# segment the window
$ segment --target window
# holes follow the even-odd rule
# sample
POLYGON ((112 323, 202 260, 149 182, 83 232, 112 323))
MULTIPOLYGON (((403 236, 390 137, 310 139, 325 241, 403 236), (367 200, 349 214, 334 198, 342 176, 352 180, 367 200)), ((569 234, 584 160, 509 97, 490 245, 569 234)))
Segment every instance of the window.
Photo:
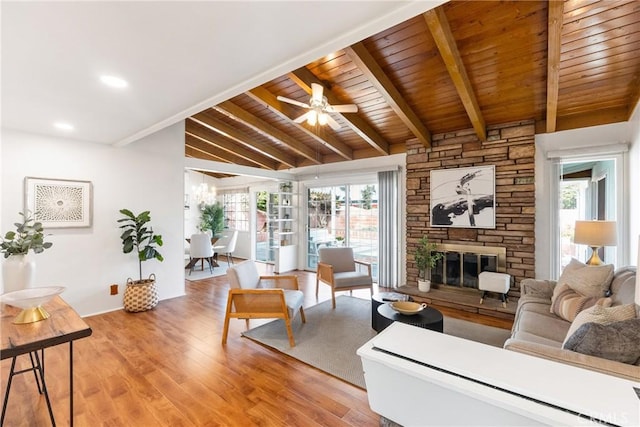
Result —
POLYGON ((227 193, 223 194, 223 204, 225 228, 243 231, 249 231, 249 194, 246 192, 237 192, 235 193, 227 193))

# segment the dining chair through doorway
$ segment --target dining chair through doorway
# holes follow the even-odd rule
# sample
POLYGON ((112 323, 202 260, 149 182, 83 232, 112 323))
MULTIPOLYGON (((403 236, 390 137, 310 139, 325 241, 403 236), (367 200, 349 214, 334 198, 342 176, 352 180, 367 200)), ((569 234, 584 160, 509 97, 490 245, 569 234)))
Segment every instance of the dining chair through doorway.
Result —
MULTIPOLYGON (((194 267, 199 261, 207 260, 211 274, 213 271, 214 262, 213 257, 214 253, 211 241, 211 237, 205 233, 192 234, 190 240, 190 260, 187 266, 190 275, 194 267)), ((204 269, 204 263, 203 265, 203 271, 204 269)))

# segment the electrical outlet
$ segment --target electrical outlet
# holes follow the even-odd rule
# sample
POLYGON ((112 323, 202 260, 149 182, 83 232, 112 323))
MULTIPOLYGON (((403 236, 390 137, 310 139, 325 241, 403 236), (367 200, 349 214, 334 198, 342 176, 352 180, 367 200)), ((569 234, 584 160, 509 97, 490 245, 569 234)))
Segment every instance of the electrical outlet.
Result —
POLYGON ((117 295, 119 291, 118 290, 118 285, 116 284, 112 284, 110 287, 110 295, 117 295))

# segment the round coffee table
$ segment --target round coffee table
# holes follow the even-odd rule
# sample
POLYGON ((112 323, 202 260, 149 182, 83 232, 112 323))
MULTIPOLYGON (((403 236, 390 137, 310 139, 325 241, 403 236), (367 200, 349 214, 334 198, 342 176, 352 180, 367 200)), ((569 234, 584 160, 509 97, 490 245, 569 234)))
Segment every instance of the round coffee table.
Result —
POLYGON ((413 301, 413 299, 410 295, 393 292, 380 292, 372 295, 372 314, 371 319, 372 329, 378 331, 378 319, 380 316, 377 311, 377 309, 380 305, 385 304, 392 301, 413 301))
POLYGON ((404 323, 439 332, 443 332, 443 316, 441 312, 431 307, 427 307, 418 313, 413 315, 404 315, 395 311, 387 304, 383 304, 378 307, 377 311, 379 316, 376 323, 377 328, 375 330, 379 333, 395 321, 404 323))

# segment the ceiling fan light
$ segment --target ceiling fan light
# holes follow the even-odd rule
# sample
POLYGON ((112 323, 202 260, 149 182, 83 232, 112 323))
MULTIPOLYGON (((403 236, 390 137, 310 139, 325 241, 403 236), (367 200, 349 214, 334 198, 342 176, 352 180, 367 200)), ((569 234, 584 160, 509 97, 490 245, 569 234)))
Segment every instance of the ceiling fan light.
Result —
POLYGON ((318 123, 321 125, 326 125, 328 122, 328 118, 327 113, 326 113, 323 112, 318 115, 318 123))
POLYGON ((318 118, 317 112, 313 110, 312 110, 308 112, 307 123, 311 126, 315 126, 318 118))

